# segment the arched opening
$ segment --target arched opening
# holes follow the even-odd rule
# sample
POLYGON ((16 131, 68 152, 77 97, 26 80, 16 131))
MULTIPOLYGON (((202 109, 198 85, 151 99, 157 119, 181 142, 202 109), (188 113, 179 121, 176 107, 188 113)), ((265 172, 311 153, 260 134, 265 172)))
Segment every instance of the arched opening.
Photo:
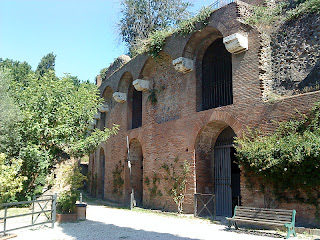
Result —
POLYGON ((137 206, 142 207, 143 205, 143 159, 142 148, 140 143, 137 139, 133 139, 130 143, 129 150, 129 159, 131 163, 131 167, 132 181, 131 190, 133 190, 134 202, 134 206, 137 206))
POLYGON ((96 189, 97 189, 96 185, 96 181, 95 177, 96 173, 95 158, 95 154, 91 154, 90 159, 91 170, 91 174, 90 189, 91 195, 95 197, 96 195, 96 189))
POLYGON ((206 110, 218 107, 229 105, 233 103, 232 80, 232 58, 231 53, 228 52, 221 38, 219 38, 214 41, 211 44, 207 49, 204 55, 202 60, 201 71, 202 71, 201 78, 201 91, 198 91, 201 96, 202 97, 198 98, 201 102, 200 106, 200 110, 206 110))
POLYGON ((202 128, 197 138, 197 141, 195 146, 196 154, 196 192, 199 194, 215 194, 215 207, 212 203, 208 204, 208 208, 211 213, 215 210, 217 216, 231 216, 235 205, 241 204, 240 185, 240 169, 235 160, 235 150, 233 146, 233 142, 235 135, 233 129, 224 122, 218 120, 209 123, 202 128))
POLYGON ((131 84, 128 91, 128 119, 129 124, 128 128, 131 129, 138 128, 142 126, 142 91, 137 91, 132 84, 131 84))
POLYGON ((233 146, 235 134, 231 127, 226 127, 221 133, 217 139, 214 149, 214 182, 215 188, 216 208, 216 212, 217 216, 232 216, 234 207, 241 204, 240 185, 240 170, 239 166, 236 162, 235 154, 235 150, 233 146))
POLYGON ((104 110, 99 112, 101 112, 101 117, 99 121, 99 129, 102 130, 107 126, 107 121, 112 108, 113 108, 115 104, 115 100, 113 98, 113 91, 111 87, 109 86, 107 86, 104 91, 102 95, 104 101, 101 108, 104 110))
POLYGON ((99 166, 98 173, 97 184, 97 197, 104 199, 105 195, 104 197, 105 173, 105 154, 103 148, 100 149, 99 158, 99 166))

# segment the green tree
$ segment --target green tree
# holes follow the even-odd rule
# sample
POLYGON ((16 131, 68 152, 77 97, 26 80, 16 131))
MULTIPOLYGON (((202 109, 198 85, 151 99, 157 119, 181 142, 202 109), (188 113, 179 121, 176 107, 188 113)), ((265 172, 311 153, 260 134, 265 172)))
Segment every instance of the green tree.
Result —
POLYGON ((21 136, 17 127, 18 123, 22 117, 20 117, 21 113, 20 110, 16 105, 13 98, 10 93, 10 87, 13 81, 14 76, 18 77, 16 76, 13 70, 11 75, 9 70, 3 70, 2 71, 0 67, 0 153, 5 153, 10 156, 17 156, 19 152, 21 145, 21 136))
POLYGON ((46 73, 50 71, 50 70, 53 71, 55 70, 55 61, 56 55, 52 54, 54 53, 50 53, 48 54, 42 58, 40 62, 37 67, 36 72, 38 75, 42 76, 46 73))
POLYGON ((0 58, 0 70, 4 70, 9 71, 12 79, 13 80, 17 82, 23 82, 27 77, 30 72, 32 72, 31 67, 27 62, 21 62, 8 59, 2 60, 4 59, 0 58))
POLYGON ((104 99, 99 98, 99 92, 96 85, 86 82, 80 82, 78 78, 67 75, 59 79, 53 70, 47 69, 42 75, 31 71, 26 75, 23 76, 23 81, 13 81, 12 69, 14 66, 8 64, 9 70, 0 72, 0 119, 0 129, 1 133, 0 142, 0 153, 4 151, 8 156, 22 159, 22 165, 18 175, 27 177, 23 184, 23 190, 24 196, 20 195, 19 200, 32 197, 32 195, 41 193, 46 177, 57 162, 62 161, 71 157, 78 157, 91 152, 103 141, 109 138, 112 134, 116 134, 118 127, 114 126, 113 128, 102 131, 98 129, 90 130, 90 124, 95 113, 102 103, 104 99), (12 132, 13 128, 16 132, 19 139, 12 139, 12 132))
POLYGON ((149 37, 150 33, 155 32, 153 31, 166 29, 172 27, 176 27, 179 22, 186 19, 189 15, 187 8, 192 5, 189 1, 179 0, 121 0, 121 11, 122 17, 118 26, 121 38, 127 46, 131 55, 135 48, 139 48, 143 44, 143 40, 149 37))
POLYGON ((23 182, 26 178, 20 175, 19 172, 22 164, 22 160, 20 159, 8 159, 6 155, 4 153, 0 153, 0 183, 1 181, 0 188, 0 203, 5 202, 7 202, 13 200, 16 194, 22 190, 22 188, 23 182))

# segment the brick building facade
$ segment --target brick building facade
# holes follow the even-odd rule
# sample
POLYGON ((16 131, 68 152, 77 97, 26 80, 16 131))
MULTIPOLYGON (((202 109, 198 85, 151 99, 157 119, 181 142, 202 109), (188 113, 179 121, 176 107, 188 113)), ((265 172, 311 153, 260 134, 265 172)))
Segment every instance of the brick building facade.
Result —
MULTIPOLYGON (((152 58, 145 53, 127 61, 101 82, 100 91, 105 102, 96 118, 96 127, 103 129, 117 123, 120 127, 119 133, 102 144, 90 157, 91 189, 92 194, 115 202, 128 203, 130 199, 131 185, 134 189, 136 205, 172 211, 176 211, 177 207, 168 191, 172 185, 163 166, 174 166, 178 174, 182 171, 181 166, 186 160, 190 166, 184 203, 184 212, 194 212, 194 193, 216 193, 217 215, 230 215, 234 205, 239 203, 245 206, 272 207, 297 209, 297 224, 314 225, 314 207, 307 205, 270 202, 258 189, 253 191, 246 186, 246 182, 237 165, 233 163, 234 155, 232 140, 234 136, 240 136, 248 128, 258 127, 264 131, 272 131, 274 125, 273 120, 285 120, 298 110, 305 112, 320 100, 320 92, 316 91, 304 93, 290 90, 291 95, 282 95, 275 101, 268 100, 266 91, 273 91, 272 78, 282 74, 272 72, 266 65, 275 63, 272 59, 272 48, 264 45, 258 30, 244 23, 242 19, 246 12, 248 3, 238 1, 227 5, 213 12, 206 27, 186 36, 175 34, 168 39, 158 58, 152 58), (128 157, 127 138, 129 147, 129 158, 132 165, 132 182, 127 162, 128 157), (222 169, 227 169, 228 173, 224 173, 222 169), (267 68, 270 72, 266 75, 267 68)), ((308 68, 310 73, 316 67, 320 56, 316 56, 316 62, 308 68)), ((300 79, 301 83, 306 76, 301 75, 300 79)))

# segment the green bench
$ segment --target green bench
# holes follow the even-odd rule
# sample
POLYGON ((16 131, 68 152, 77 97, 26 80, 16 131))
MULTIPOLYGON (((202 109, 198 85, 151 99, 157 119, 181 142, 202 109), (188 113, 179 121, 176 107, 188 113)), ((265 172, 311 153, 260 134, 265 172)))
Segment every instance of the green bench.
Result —
POLYGON ((288 232, 286 238, 288 239, 292 233, 296 237, 295 226, 295 218, 296 212, 295 210, 273 209, 257 208, 249 207, 235 206, 233 218, 226 218, 229 222, 229 229, 233 224, 237 230, 238 229, 237 222, 252 223, 252 224, 263 225, 282 226, 286 227, 288 232))

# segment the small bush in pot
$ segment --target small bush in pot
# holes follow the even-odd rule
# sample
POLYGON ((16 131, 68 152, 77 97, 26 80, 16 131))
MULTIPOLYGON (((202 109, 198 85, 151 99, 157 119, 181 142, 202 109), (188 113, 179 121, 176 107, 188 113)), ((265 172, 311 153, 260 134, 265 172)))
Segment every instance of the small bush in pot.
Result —
POLYGON ((59 197, 57 201, 57 212, 60 213, 66 214, 67 213, 75 213, 76 207, 76 201, 78 197, 78 192, 75 190, 71 190, 67 191, 63 191, 63 192, 59 194, 59 197))

